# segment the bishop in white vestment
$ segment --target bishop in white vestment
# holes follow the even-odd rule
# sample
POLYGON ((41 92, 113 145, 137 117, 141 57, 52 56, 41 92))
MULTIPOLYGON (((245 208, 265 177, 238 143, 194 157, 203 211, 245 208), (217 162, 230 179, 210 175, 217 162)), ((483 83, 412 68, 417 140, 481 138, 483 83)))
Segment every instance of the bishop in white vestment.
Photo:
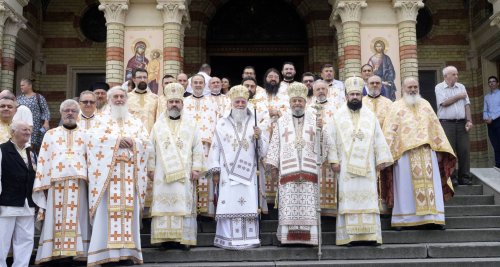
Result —
POLYGON ((61 103, 60 110, 63 122, 62 126, 49 130, 44 137, 39 154, 36 177, 33 189, 33 200, 41 209, 45 211, 42 231, 40 237, 35 263, 39 264, 57 259, 70 257, 75 260, 86 261, 90 235, 90 231, 88 207, 87 173, 85 137, 86 130, 76 124, 76 119, 79 115, 79 105, 75 100, 69 99, 61 103))
POLYGON ((266 159, 266 163, 270 169, 274 180, 279 178, 277 199, 279 214, 279 223, 277 233, 278 240, 283 244, 291 244, 296 243, 318 245, 317 209, 318 205, 318 187, 317 164, 318 156, 315 150, 316 134, 316 117, 305 108, 308 89, 305 85, 298 83, 290 86, 288 92, 292 114, 283 114, 273 128, 272 135, 266 159))
POLYGON ((336 224, 336 245, 343 245, 349 244, 354 241, 366 241, 376 244, 382 244, 382 238, 380 220, 380 212, 381 200, 378 193, 379 183, 377 176, 378 171, 391 164, 393 160, 389 149, 375 114, 368 109, 362 106, 362 96, 363 80, 358 77, 352 77, 347 79, 345 83, 348 96, 347 104, 340 108, 334 116, 334 127, 330 127, 328 136, 331 144, 328 156, 328 160, 335 172, 340 172, 338 184, 338 214, 336 224))
POLYGON ((232 107, 217 123, 216 130, 209 156, 208 167, 210 172, 213 176, 214 184, 219 186, 216 214, 217 226, 214 245, 223 248, 237 250, 260 246, 259 233, 259 215, 261 211, 267 213, 267 202, 263 194, 265 187, 263 174, 259 176, 257 158, 267 154, 268 135, 261 133, 252 111, 247 108, 249 92, 245 86, 240 85, 231 88, 229 95, 231 99, 232 107), (258 141, 258 153, 256 147, 258 141), (258 184, 261 190, 257 189, 258 184))
POLYGON ((194 122, 183 115, 183 101, 184 87, 178 83, 170 83, 164 88, 166 107, 166 111, 159 115, 151 133, 151 141, 155 150, 155 169, 151 210, 152 219, 151 234, 151 244, 173 241, 186 246, 196 245, 197 237, 197 202, 196 185, 195 181, 204 170, 204 152, 200 136, 194 122))
POLYGON ((91 221, 93 229, 88 256, 88 266, 93 266, 109 262, 116 262, 122 260, 129 260, 136 264, 141 264, 143 261, 141 248, 140 229, 141 214, 143 210, 146 192, 147 179, 152 177, 152 171, 147 172, 147 161, 152 148, 147 131, 142 122, 128 113, 127 100, 127 94, 119 85, 108 90, 108 99, 110 107, 110 115, 102 117, 102 121, 100 127, 90 130, 87 137, 89 177, 89 205, 91 221))

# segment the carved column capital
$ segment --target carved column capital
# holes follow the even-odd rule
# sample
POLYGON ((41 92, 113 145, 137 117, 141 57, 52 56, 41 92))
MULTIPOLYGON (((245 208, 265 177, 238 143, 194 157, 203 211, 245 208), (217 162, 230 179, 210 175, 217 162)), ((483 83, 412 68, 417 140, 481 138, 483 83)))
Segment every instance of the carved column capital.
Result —
POLYGON ((27 19, 24 18, 24 17, 12 12, 11 12, 4 24, 4 34, 8 35, 17 36, 18 33, 20 29, 27 29, 27 24, 26 26, 27 19))
POLYGON ((175 23, 180 25, 184 24, 183 22, 187 20, 189 24, 189 15, 188 11, 187 6, 184 0, 158 0, 157 9, 162 11, 164 23, 175 23))
POLYGON ((342 23, 349 22, 359 22, 361 18, 361 9, 367 7, 367 5, 366 0, 337 0, 335 3, 334 8, 335 10, 333 15, 339 15, 342 21, 342 23))
POLYGON ((409 21, 416 22, 417 17, 419 9, 423 8, 424 7, 424 3, 420 0, 393 0, 393 6, 396 10, 399 23, 400 22, 409 21))
POLYGON ((491 26, 495 26, 495 25, 499 27, 500 29, 500 12, 497 12, 497 13, 490 17, 491 21, 490 24, 491 26))
POLYGON ((117 1, 109 0, 111 1, 100 0, 101 4, 98 7, 99 10, 104 12, 104 13, 106 20, 106 24, 111 23, 124 24, 127 11, 129 7, 128 4, 128 0, 124 1, 117 1))

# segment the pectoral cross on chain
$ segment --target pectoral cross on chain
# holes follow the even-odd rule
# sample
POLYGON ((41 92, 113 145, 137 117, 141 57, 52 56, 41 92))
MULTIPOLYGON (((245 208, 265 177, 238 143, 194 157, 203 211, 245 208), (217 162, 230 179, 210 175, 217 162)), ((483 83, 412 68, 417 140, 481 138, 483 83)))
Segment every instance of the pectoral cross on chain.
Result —
POLYGON ((294 143, 296 149, 299 150, 301 150, 304 146, 305 148, 305 142, 301 137, 297 137, 295 141, 295 145, 294 143))
POLYGON ((356 139, 360 139, 358 140, 362 141, 364 137, 364 135, 362 131, 358 129, 357 133, 356 130, 353 130, 352 138, 354 142, 356 139))

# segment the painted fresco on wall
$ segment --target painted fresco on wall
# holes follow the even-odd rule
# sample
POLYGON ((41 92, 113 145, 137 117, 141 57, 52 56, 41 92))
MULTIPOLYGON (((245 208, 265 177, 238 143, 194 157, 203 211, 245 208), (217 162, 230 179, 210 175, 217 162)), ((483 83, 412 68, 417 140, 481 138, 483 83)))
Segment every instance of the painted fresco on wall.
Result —
POLYGON ((124 64, 125 68, 125 80, 131 80, 133 70, 137 68, 142 68, 148 70, 148 85, 152 92, 158 93, 159 84, 161 84, 161 79, 163 71, 162 49, 163 39, 163 31, 160 29, 128 29, 125 31, 124 56, 125 60, 124 64))
POLYGON ((361 55, 362 65, 367 64, 372 65, 374 74, 380 76, 387 96, 393 100, 400 97, 400 68, 398 30, 397 29, 380 29, 366 28, 361 30, 361 55))

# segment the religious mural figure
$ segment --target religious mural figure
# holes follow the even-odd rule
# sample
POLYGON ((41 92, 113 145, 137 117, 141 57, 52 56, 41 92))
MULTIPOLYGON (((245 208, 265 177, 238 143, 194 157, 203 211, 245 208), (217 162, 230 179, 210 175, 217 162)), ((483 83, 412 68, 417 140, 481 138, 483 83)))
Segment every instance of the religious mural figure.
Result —
POLYGON ((147 46, 145 42, 143 41, 139 41, 135 43, 134 48, 134 56, 129 59, 126 68, 126 73, 125 80, 130 80, 132 77, 132 71, 137 68, 141 68, 146 69, 148 65, 149 61, 146 57, 145 54, 147 46))
POLYGON ((158 94, 158 86, 160 79, 161 72, 160 67, 160 50, 156 49, 151 52, 150 56, 151 60, 147 66, 148 76, 148 86, 151 90, 153 93, 158 94))
POLYGON ((373 48, 375 53, 370 57, 367 64, 371 65, 373 68, 373 74, 381 77, 383 86, 385 87, 387 97, 393 101, 395 101, 396 97, 396 87, 394 81, 396 76, 394 67, 391 60, 389 56, 385 54, 386 44, 383 40, 379 39, 374 42, 373 48))

